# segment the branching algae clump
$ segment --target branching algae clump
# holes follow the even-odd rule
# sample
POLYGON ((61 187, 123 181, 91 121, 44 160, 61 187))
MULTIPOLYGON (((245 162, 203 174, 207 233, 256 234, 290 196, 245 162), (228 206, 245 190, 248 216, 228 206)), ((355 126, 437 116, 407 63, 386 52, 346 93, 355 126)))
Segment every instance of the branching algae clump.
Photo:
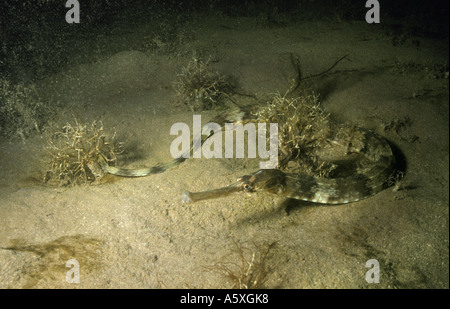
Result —
POLYGON ((13 85, 6 79, 0 77, 0 133, 6 137, 10 137, 17 135, 21 137, 23 141, 34 131, 41 132, 43 128, 53 114, 53 110, 41 100, 39 95, 34 85, 27 85, 20 83, 13 85))
POLYGON ((269 123, 278 123, 279 155, 279 168, 282 169, 300 170, 305 174, 326 176, 331 170, 332 166, 318 160, 316 151, 325 146, 331 130, 328 114, 324 113, 319 105, 319 99, 314 93, 310 94, 303 92, 298 96, 293 98, 289 98, 285 95, 276 94, 268 103, 266 107, 256 113, 257 121, 269 123))
POLYGON ((259 244, 253 243, 253 249, 245 247, 242 243, 234 242, 234 249, 226 259, 204 267, 206 270, 215 272, 222 276, 231 285, 227 288, 238 289, 256 289, 267 288, 267 282, 276 265, 272 262, 273 258, 273 250, 276 246, 276 242, 259 244))
POLYGON ((104 172, 99 164, 99 159, 104 159, 110 165, 114 165, 117 160, 116 155, 121 152, 121 143, 114 142, 115 134, 108 135, 104 131, 102 124, 94 121, 91 125, 81 124, 75 120, 75 124, 68 123, 60 129, 53 133, 49 139, 46 149, 49 155, 49 163, 50 167, 46 174, 44 181, 54 180, 63 185, 90 183, 104 176, 104 172))
POLYGON ((223 99, 231 90, 230 84, 226 81, 225 77, 210 68, 209 61, 205 62, 194 57, 188 64, 187 66, 183 68, 181 73, 177 74, 177 78, 173 85, 176 92, 184 104, 188 105, 191 110, 194 111, 210 110, 221 104, 223 99))

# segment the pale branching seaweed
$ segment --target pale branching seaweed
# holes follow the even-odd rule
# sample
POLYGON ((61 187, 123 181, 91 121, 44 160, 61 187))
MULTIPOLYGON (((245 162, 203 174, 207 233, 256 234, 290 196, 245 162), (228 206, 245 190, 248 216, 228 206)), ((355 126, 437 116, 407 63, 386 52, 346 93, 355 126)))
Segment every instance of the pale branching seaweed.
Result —
POLYGON ((115 133, 111 134, 105 133, 102 123, 94 121, 91 125, 81 124, 76 119, 74 124, 68 123, 60 129, 57 129, 50 137, 46 149, 49 156, 48 160, 50 166, 46 174, 44 181, 54 180, 60 185, 83 184, 92 182, 104 176, 103 170, 99 164, 99 159, 103 158, 110 165, 114 165, 117 160, 116 155, 121 152, 121 143, 114 142, 115 133))
POLYGON ((205 62, 193 56, 193 58, 186 67, 183 67, 181 73, 177 74, 177 78, 173 85, 177 95, 184 104, 188 105, 191 110, 194 111, 210 110, 223 103, 223 99, 230 93, 231 89, 230 85, 222 75, 217 72, 212 70, 209 64, 209 60, 205 62))
POLYGON ((0 130, 1 134, 7 137, 20 136, 23 141, 34 131, 41 132, 53 113, 52 109, 42 101, 34 85, 27 85, 20 83, 13 85, 6 79, 0 77, 0 130))
POLYGON ((215 263, 215 264, 205 267, 205 270, 217 272, 229 282, 230 286, 226 288, 239 289, 253 289, 268 288, 266 285, 270 275, 276 266, 272 261, 273 255, 273 250, 276 246, 276 242, 260 244, 253 243, 253 249, 248 248, 242 244, 235 241, 234 246, 229 255, 221 261, 215 263))
POLYGON ((328 115, 320 108, 318 96, 313 93, 302 92, 299 96, 293 98, 289 98, 285 95, 276 94, 268 103, 266 107, 257 112, 256 116, 259 122, 274 123, 278 123, 279 155, 279 168, 284 169, 288 168, 296 170, 301 170, 302 173, 325 176, 331 169, 330 165, 320 161, 317 157, 316 150, 324 147, 330 134, 330 123, 328 115))

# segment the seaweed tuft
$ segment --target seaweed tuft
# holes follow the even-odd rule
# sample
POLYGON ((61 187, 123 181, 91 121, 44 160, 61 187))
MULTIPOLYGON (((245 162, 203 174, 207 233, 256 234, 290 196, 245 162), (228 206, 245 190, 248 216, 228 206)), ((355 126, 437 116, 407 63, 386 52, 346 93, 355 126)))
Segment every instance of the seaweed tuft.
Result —
POLYGON ((290 98, 286 95, 281 95, 278 93, 270 99, 266 107, 255 113, 259 122, 274 123, 278 123, 279 161, 279 168, 284 170, 288 169, 306 174, 326 176, 333 168, 318 159, 317 154, 317 149, 321 149, 328 143, 328 139, 331 133, 331 125, 329 119, 329 114, 325 113, 320 107, 319 98, 316 94, 303 91, 297 97, 290 98))
POLYGON ((177 78, 173 85, 177 95, 181 100, 185 104, 193 111, 211 110, 222 104, 224 102, 224 98, 228 96, 232 89, 230 83, 226 81, 225 77, 217 72, 212 70, 210 66, 209 60, 205 62, 194 56, 192 60, 188 63, 186 67, 183 67, 181 73, 177 74, 177 78))
POLYGON ((48 155, 48 163, 49 167, 44 178, 44 182, 54 181, 61 186, 84 184, 90 183, 103 177, 104 173, 99 163, 99 159, 104 159, 110 165, 115 165, 117 160, 117 156, 122 150, 122 143, 115 142, 115 133, 111 134, 106 133, 101 122, 94 121, 91 125, 81 124, 76 119, 74 124, 68 123, 51 134, 48 140, 48 144, 45 148, 48 155))
POLYGON ((273 250, 276 246, 276 242, 259 244, 253 243, 253 248, 249 248, 241 243, 234 241, 234 248, 228 257, 222 261, 217 262, 212 265, 206 266, 204 268, 209 271, 213 271, 218 273, 228 281, 230 285, 228 288, 235 289, 256 289, 267 288, 267 285, 269 278, 275 267, 272 261, 273 255, 273 250))
POLYGON ((19 136, 25 142, 27 138, 34 132, 41 133, 54 113, 54 109, 52 109, 45 103, 41 100, 35 86, 32 84, 27 85, 23 83, 12 84, 6 79, 0 77, 0 134, 8 138, 19 136))

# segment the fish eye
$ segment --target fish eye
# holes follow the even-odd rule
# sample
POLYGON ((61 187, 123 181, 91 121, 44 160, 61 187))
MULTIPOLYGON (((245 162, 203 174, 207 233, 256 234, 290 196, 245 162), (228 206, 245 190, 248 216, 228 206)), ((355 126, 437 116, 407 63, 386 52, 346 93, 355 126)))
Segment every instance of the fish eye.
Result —
POLYGON ((251 191, 251 187, 248 183, 244 183, 246 184, 243 184, 243 187, 244 191, 251 191))

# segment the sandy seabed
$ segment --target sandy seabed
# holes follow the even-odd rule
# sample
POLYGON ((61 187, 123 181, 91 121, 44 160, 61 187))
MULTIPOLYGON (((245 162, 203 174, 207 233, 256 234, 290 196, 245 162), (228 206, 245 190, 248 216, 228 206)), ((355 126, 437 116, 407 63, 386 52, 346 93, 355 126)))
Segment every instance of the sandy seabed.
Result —
MULTIPOLYGON (((61 121, 72 121, 73 116, 87 123, 100 119, 106 128, 114 128, 131 155, 122 165, 130 168, 154 165, 171 159, 169 148, 174 137, 169 134, 170 127, 177 122, 192 123, 192 111, 177 103, 172 86, 176 73, 191 59, 193 52, 212 59, 214 67, 223 74, 234 77, 241 92, 262 97, 287 90, 295 73, 289 61, 291 53, 299 57, 305 76, 324 71, 343 55, 348 54, 351 61, 342 61, 332 72, 313 80, 314 91, 320 95, 322 108, 337 122, 352 122, 380 133, 401 151, 407 165, 402 191, 386 190, 368 199, 352 204, 332 206, 284 200, 271 194, 240 195, 190 204, 182 204, 181 195, 185 190, 198 191, 225 186, 240 176, 256 170, 259 161, 231 159, 192 159, 164 173, 142 178, 119 178, 111 176, 101 184, 70 187, 52 187, 39 183, 44 169, 41 161, 46 140, 38 135, 30 138, 25 142, 1 142, 0 147, 0 248, 0 256, 0 288, 224 288, 233 286, 233 282, 222 273, 224 265, 238 273, 270 249, 264 260, 264 288, 449 288, 449 166, 448 77, 437 78, 429 68, 448 62, 448 42, 421 38, 419 46, 413 38, 396 47, 389 36, 364 23, 310 22, 290 24, 284 27, 263 27, 250 18, 221 18, 204 19, 191 25, 193 37, 171 53, 124 50, 112 56, 68 69, 43 81, 39 86, 47 100, 55 100, 66 107, 59 116, 61 121), (366 261, 376 259, 380 265, 380 283, 366 282, 366 261), (76 258, 80 268, 80 283, 68 283, 66 261, 76 258), (384 130, 386 124, 400 119, 407 120, 407 125, 396 130, 384 130)), ((204 124, 220 111, 202 112, 204 124)), ((244 96, 236 96, 236 100, 252 102, 244 96)))

